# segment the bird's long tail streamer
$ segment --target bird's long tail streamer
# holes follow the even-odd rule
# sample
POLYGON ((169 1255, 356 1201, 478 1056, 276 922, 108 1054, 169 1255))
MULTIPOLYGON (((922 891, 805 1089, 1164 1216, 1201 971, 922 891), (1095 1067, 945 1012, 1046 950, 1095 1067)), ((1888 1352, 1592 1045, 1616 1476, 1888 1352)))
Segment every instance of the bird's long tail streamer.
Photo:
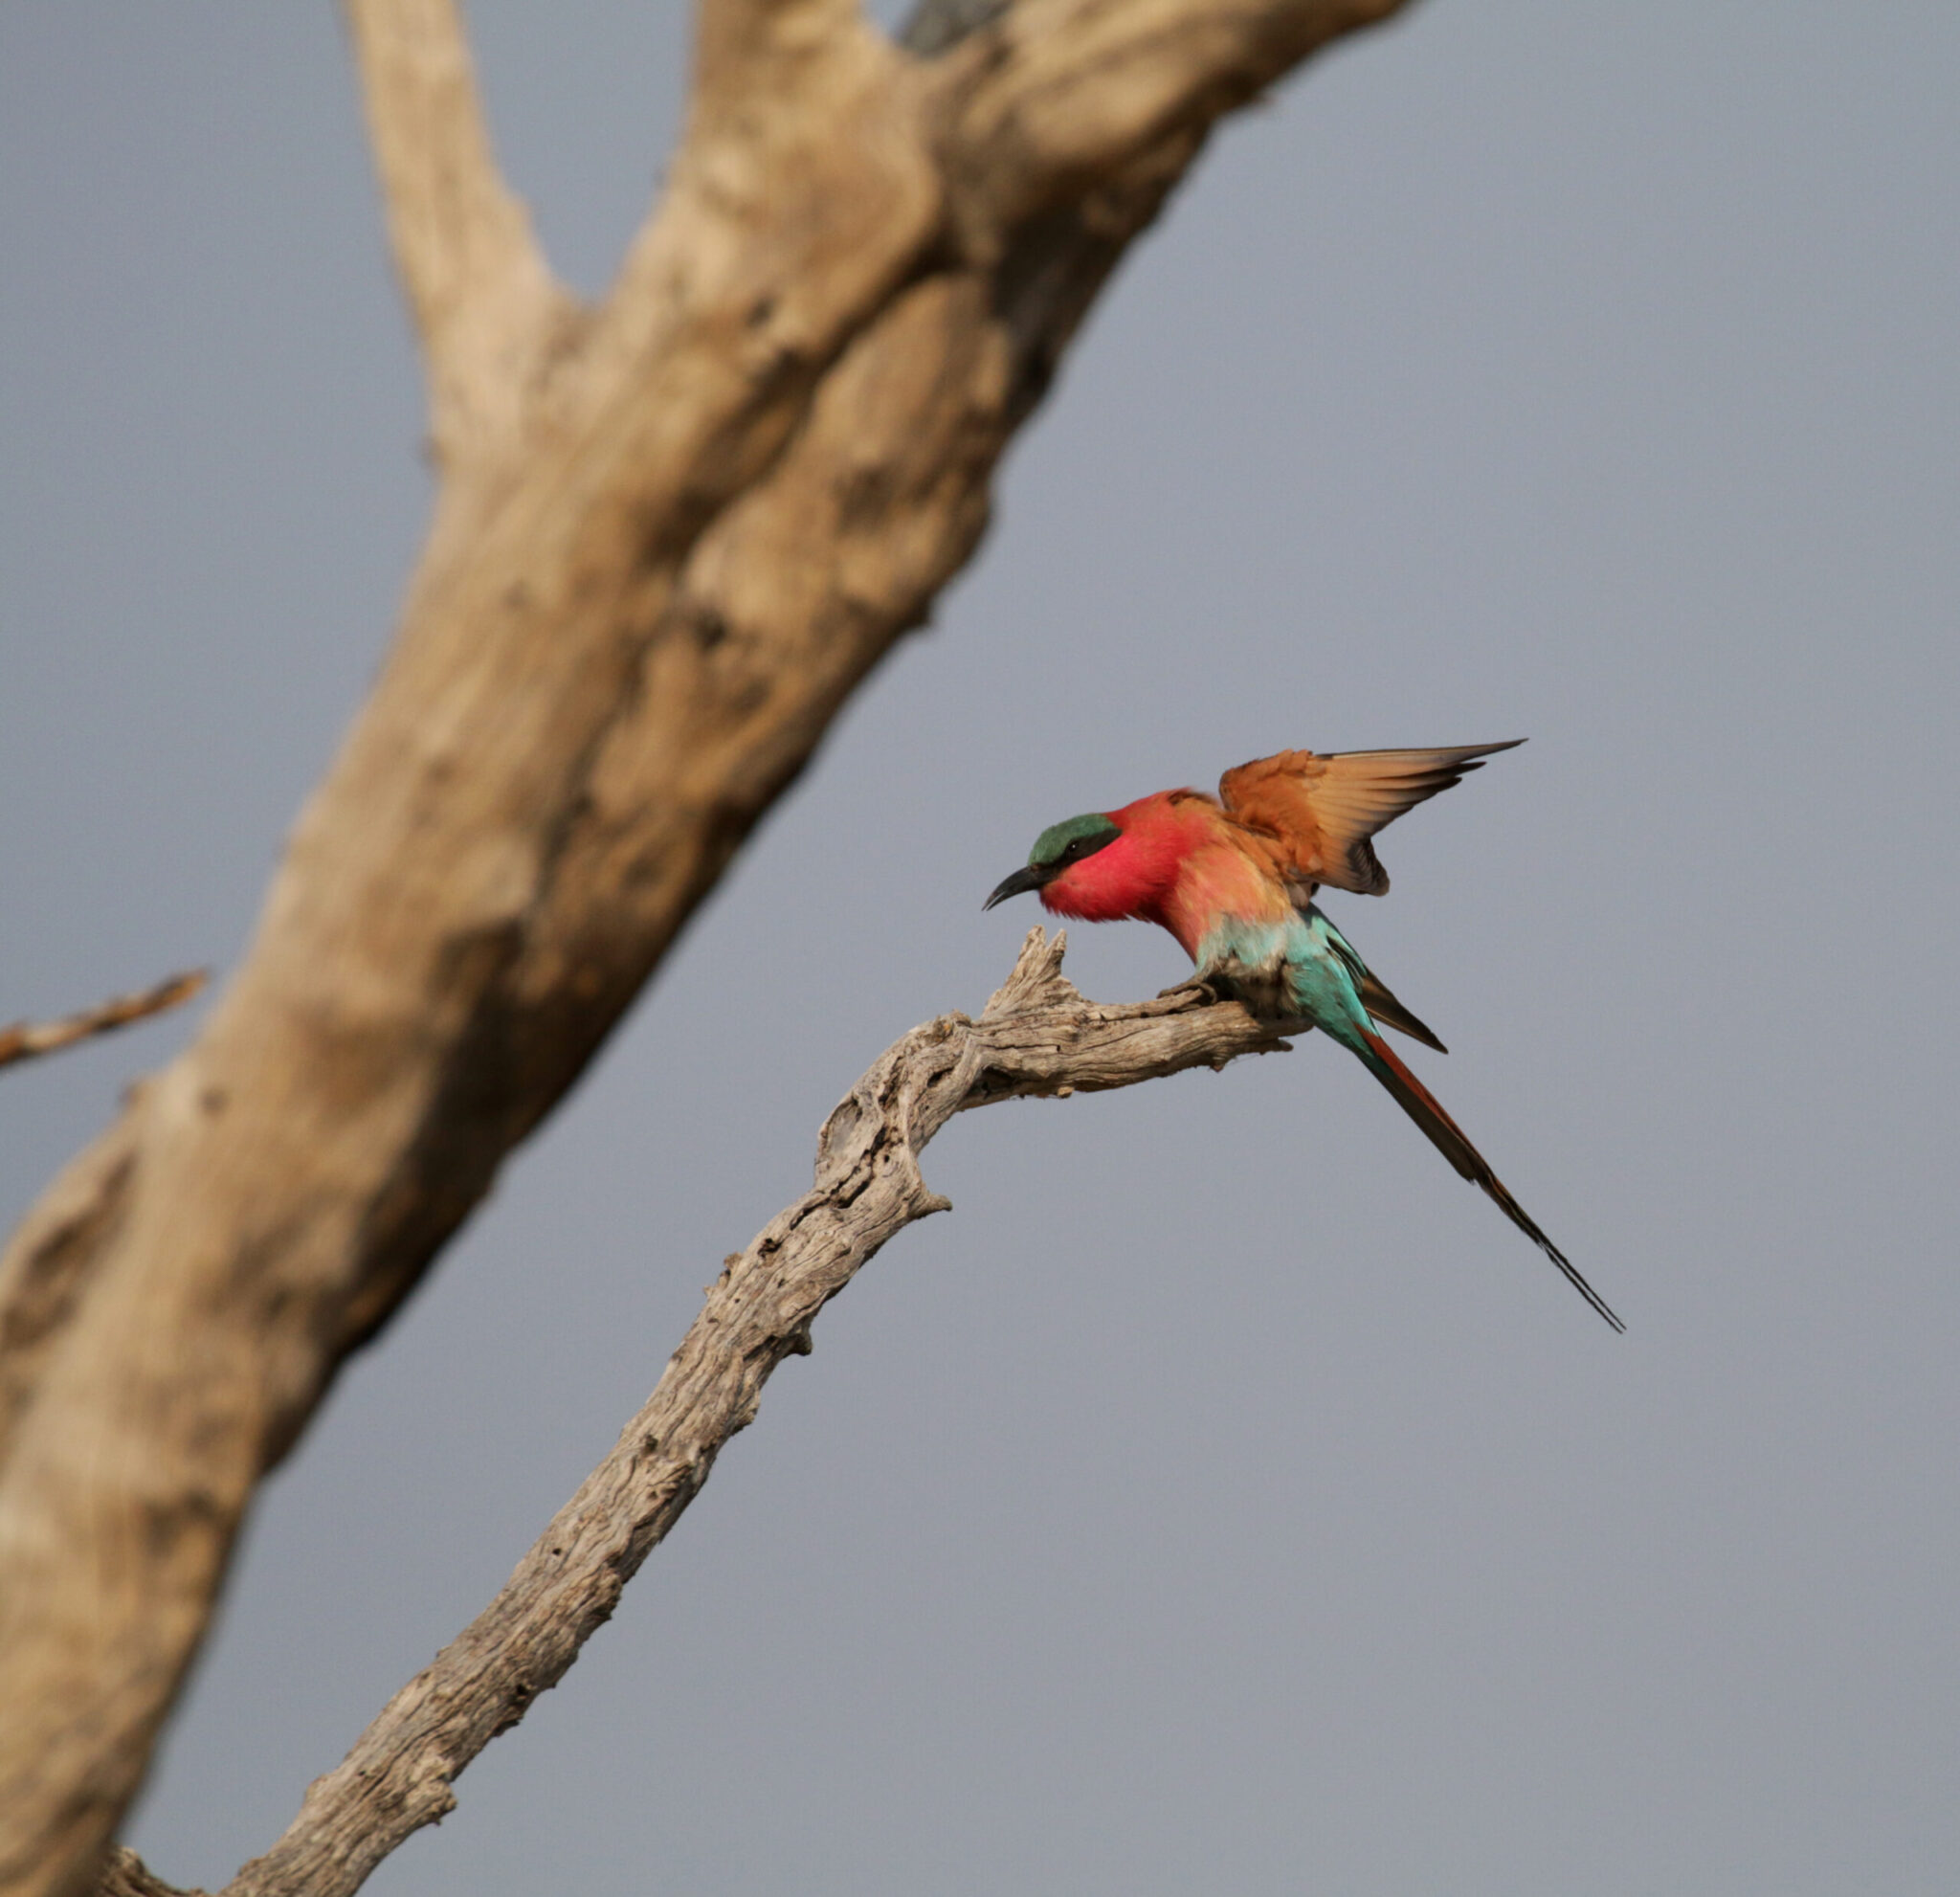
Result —
POLYGON ((1621 1320, 1518 1203, 1453 1119, 1379 1036, 1369 1034, 1360 1057, 1393 1098, 1461 1176, 1474 1182, 1501 1208, 1511 1221, 1542 1249, 1597 1313, 1617 1332, 1626 1329, 1621 1320))

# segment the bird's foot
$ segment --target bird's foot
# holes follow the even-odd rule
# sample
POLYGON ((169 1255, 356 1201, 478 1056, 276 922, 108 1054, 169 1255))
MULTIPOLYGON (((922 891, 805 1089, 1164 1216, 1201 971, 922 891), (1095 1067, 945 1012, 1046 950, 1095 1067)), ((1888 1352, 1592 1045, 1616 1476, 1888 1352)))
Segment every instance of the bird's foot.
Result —
POLYGON ((1171 1000, 1191 996, 1201 1005, 1214 1005, 1226 998, 1223 990, 1208 979, 1194 975, 1180 983, 1159 992, 1158 999, 1171 1000))

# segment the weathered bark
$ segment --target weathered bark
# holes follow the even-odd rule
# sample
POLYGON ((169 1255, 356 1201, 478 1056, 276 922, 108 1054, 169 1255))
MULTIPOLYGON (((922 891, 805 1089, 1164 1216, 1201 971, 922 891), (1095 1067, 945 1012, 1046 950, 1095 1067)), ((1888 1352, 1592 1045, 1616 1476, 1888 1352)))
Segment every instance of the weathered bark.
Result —
MULTIPOLYGON (((548 1525, 491 1604, 385 1707, 335 1770, 314 1782, 294 1823, 267 1854, 242 1867, 221 1897, 346 1897, 406 1838, 456 1807, 452 1782, 492 1739, 518 1724, 540 1693, 557 1684, 614 1608, 625 1586, 705 1483, 723 1445, 756 1417, 764 1383, 786 1357, 810 1351, 813 1320, 882 1246, 910 1222, 950 1206, 925 1185, 920 1152, 955 1113, 1004 1100, 1111 1089, 1288 1045, 1281 1035, 1303 1025, 1268 1022, 1192 985, 1137 1005, 1089 1005, 1060 974, 1065 939, 1032 930, 1009 978, 976 1021, 953 1013, 918 1027, 885 1051, 832 1113, 819 1137, 813 1189, 769 1222, 744 1252, 730 1256, 655 1390, 606 1458, 548 1525)), ((138 1861, 123 1853, 113 1890, 154 1891, 138 1861)))
POLYGON ((95 1887, 95 1897, 209 1897, 201 1888, 174 1886, 156 1877, 134 1852, 122 1846, 115 1846, 104 1856, 95 1887))
POLYGON ((433 525, 385 672, 295 829, 247 956, 199 1036, 30 1212, 0 1268, 0 1891, 67 1891, 86 1886, 196 1645, 252 1487, 301 1431, 341 1360, 386 1319, 603 1039, 758 816, 795 776, 844 698, 971 552, 986 522, 991 473, 1103 279, 1197 151, 1209 125, 1333 36, 1393 12, 1400 0, 1031 0, 1004 11, 945 7, 947 51, 923 60, 887 42, 846 0, 702 0, 688 123, 664 196, 602 304, 583 309, 553 280, 491 158, 452 0, 348 0, 396 255, 426 353, 439 485, 433 525))

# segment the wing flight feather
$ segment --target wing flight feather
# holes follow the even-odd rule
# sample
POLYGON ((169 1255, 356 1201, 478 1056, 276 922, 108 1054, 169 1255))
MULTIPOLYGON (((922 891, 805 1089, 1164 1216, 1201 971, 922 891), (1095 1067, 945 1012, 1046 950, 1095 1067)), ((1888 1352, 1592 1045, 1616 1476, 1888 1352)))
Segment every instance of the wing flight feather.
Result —
POLYGON ((1372 847, 1371 837, 1409 809, 1457 783, 1485 758, 1525 741, 1480 746, 1318 755, 1306 750, 1285 750, 1226 771, 1218 787, 1225 809, 1241 823, 1270 837, 1284 875, 1295 882, 1377 895, 1387 892, 1390 881, 1372 847))

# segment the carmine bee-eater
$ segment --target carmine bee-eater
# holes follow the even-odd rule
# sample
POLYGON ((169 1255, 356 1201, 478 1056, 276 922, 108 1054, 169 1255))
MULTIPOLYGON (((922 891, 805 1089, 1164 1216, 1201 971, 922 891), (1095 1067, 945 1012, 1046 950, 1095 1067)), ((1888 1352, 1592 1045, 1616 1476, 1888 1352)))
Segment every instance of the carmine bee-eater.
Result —
POLYGON ((1380 896, 1390 884, 1370 839, 1396 817, 1523 740, 1485 746, 1319 755, 1303 750, 1282 751, 1225 772, 1216 798, 1191 789, 1156 792, 1115 811, 1080 815, 1042 831, 1025 866, 1001 882, 983 906, 1033 890, 1052 913, 1092 921, 1141 919, 1165 926, 1194 960, 1197 980, 1267 1015, 1310 1022, 1357 1056, 1463 1177, 1473 1181, 1548 1255, 1592 1307, 1617 1331, 1623 1323, 1512 1196, 1460 1128, 1384 1040, 1377 1026, 1391 1027, 1443 1053, 1443 1045, 1380 981, 1312 899, 1320 885, 1380 896))

